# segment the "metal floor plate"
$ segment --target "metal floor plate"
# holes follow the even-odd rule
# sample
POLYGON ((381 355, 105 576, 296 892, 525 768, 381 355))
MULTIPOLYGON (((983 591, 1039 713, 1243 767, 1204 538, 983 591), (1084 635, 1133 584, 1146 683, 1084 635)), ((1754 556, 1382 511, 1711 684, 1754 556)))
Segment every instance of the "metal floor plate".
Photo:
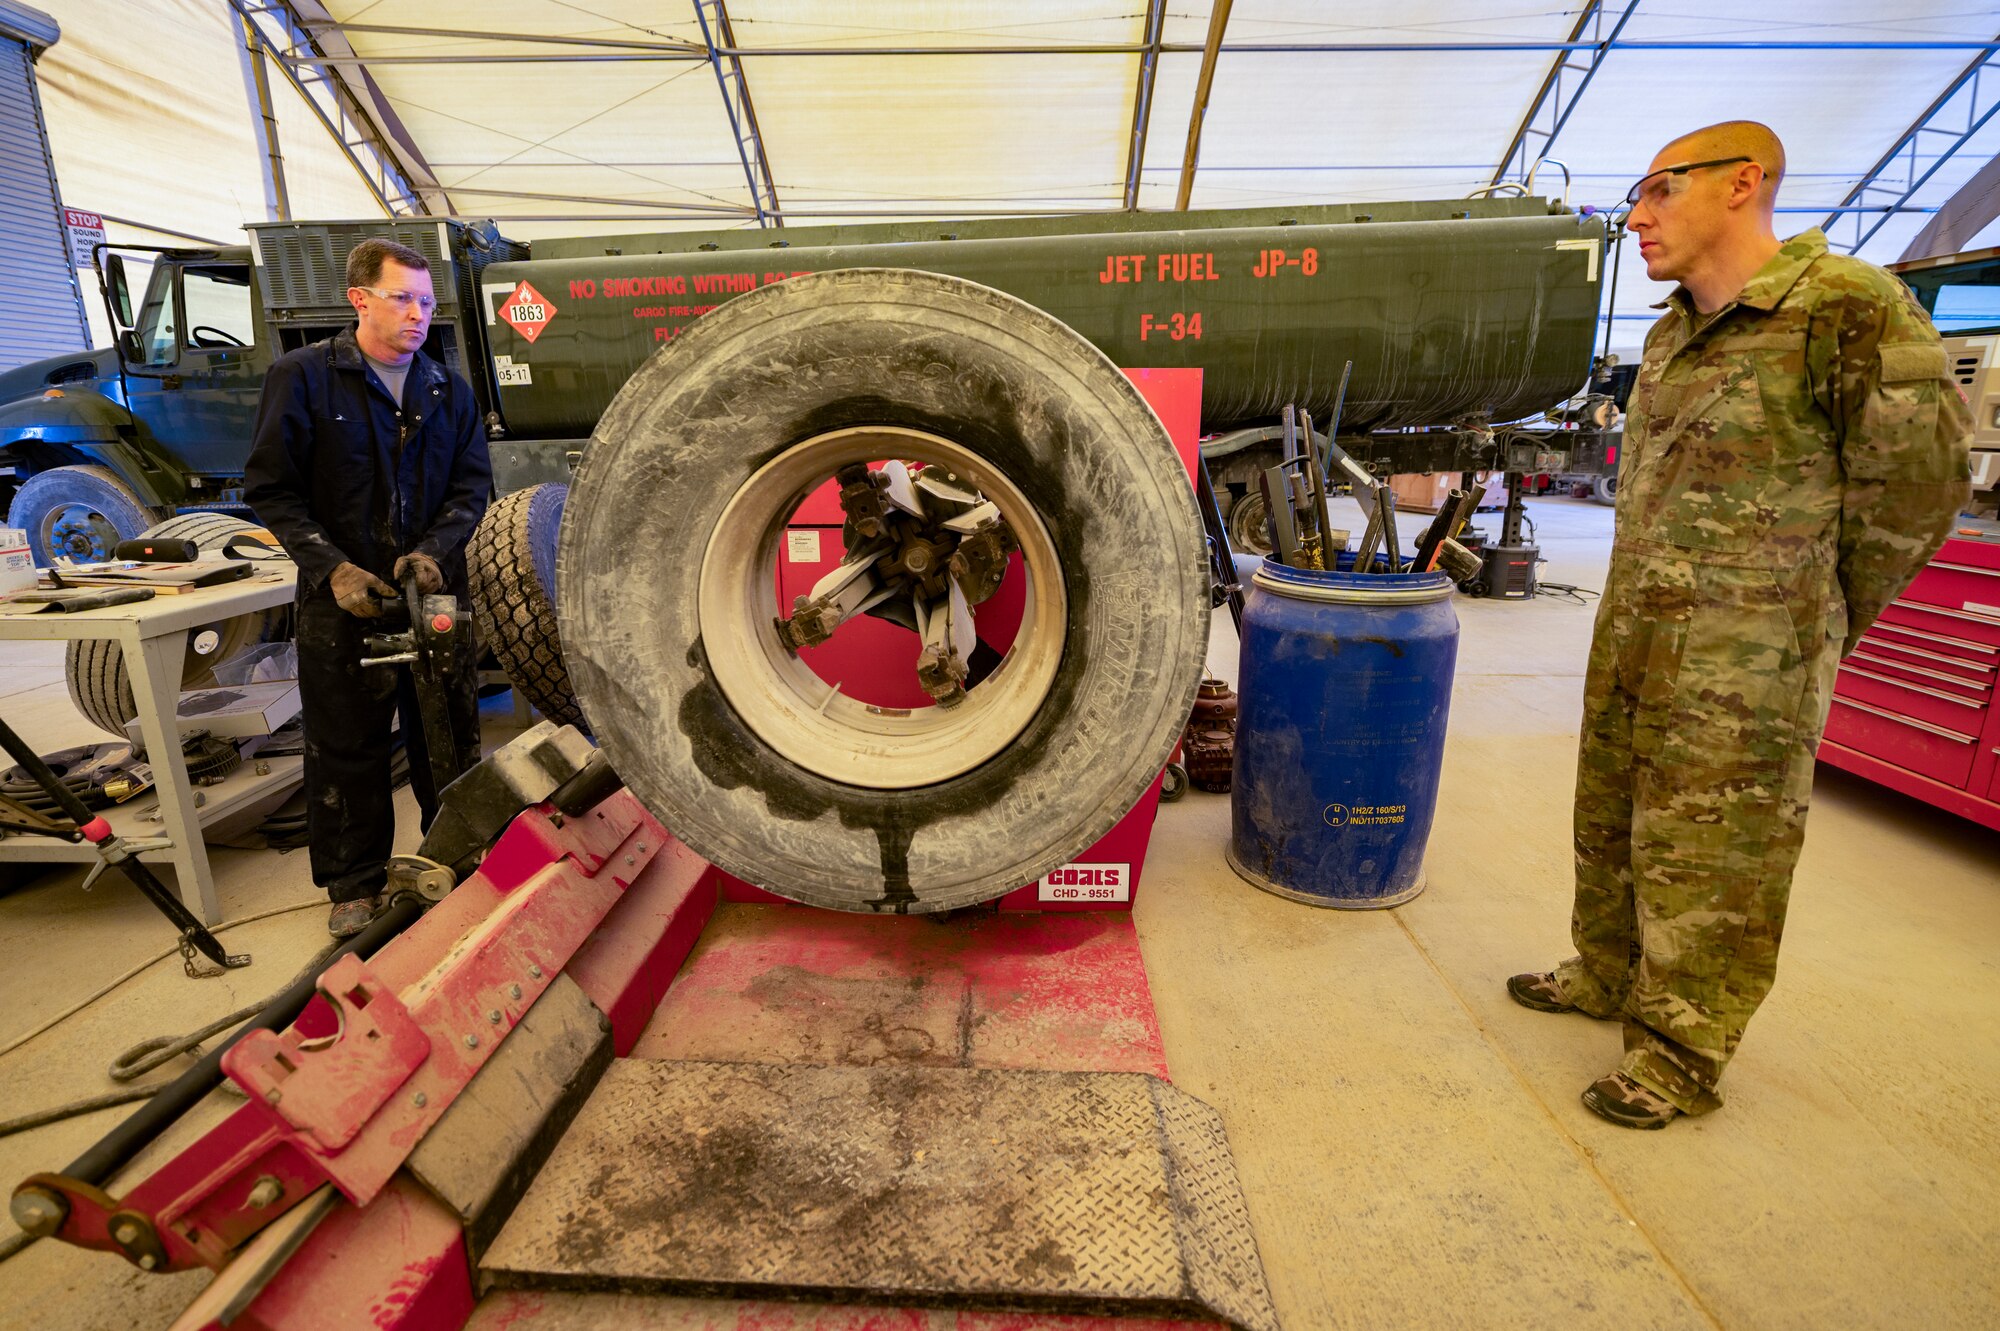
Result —
POLYGON ((642 1290, 739 1298, 804 1298, 931 1306, 1216 1318, 1250 1331, 1275 1331, 1277 1322, 1222 1125, 1214 1111, 1155 1077, 1129 1073, 1064 1073, 931 1067, 832 1067, 624 1060, 611 1067, 480 1264, 488 1287, 642 1290))

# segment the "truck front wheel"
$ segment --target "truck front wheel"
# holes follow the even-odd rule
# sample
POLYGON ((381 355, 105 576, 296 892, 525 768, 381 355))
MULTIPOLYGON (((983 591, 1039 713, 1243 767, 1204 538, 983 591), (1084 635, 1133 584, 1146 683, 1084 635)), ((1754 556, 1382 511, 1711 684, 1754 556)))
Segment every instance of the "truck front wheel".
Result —
POLYGON ((119 476, 106 467, 92 464, 52 468, 32 475, 17 490, 9 509, 8 526, 26 531, 37 566, 110 561, 118 542, 133 538, 169 515, 167 510, 149 508, 119 476))

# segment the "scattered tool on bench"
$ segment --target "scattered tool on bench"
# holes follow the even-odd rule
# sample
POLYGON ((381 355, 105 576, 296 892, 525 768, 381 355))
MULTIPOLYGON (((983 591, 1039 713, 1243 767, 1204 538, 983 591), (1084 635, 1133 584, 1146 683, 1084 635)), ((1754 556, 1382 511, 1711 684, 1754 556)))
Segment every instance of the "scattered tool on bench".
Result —
POLYGON ((128 587, 67 590, 37 590, 17 593, 7 598, 9 607, 27 607, 18 613, 72 613, 149 600, 156 594, 152 588, 128 587))

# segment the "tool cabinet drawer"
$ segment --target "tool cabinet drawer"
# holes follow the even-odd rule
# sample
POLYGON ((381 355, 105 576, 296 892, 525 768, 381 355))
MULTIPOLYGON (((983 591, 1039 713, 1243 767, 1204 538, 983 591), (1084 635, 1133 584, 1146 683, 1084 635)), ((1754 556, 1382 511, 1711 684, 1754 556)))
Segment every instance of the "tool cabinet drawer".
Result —
POLYGON ((1890 620, 1885 615, 1860 639, 1859 650, 1890 652, 1900 659, 1927 661, 1936 668, 1952 671, 1968 678, 1992 681, 2000 671, 2000 647, 1989 646, 1962 635, 1944 635, 1890 620))
POLYGON ((1936 726, 1837 693, 1828 719, 1826 739, 1950 786, 1963 788, 1969 777, 1978 746, 1975 738, 1946 727, 1936 726))
POLYGON ((1972 673, 1969 667, 1915 658, 1865 639, 1844 662, 1857 669, 1885 676, 1916 687, 1925 688, 1968 701, 1983 703, 1989 701, 1992 693, 1990 677, 1972 673))
POLYGON ((1983 726, 1987 703, 1955 692, 1907 682, 1878 668, 1856 665, 1851 657, 1841 665, 1835 686, 1835 698, 1852 698, 1883 710, 1963 734, 1977 735, 1983 726))
POLYGON ((2000 661, 2000 616, 1991 616, 1943 607, 1924 606, 1905 600, 1897 600, 1886 607, 1875 625, 1868 631, 1887 630, 1902 638, 1916 638, 1934 650, 1984 661, 2000 661))
POLYGON ((1940 555, 1919 571, 1900 599, 1982 613, 1976 607, 1985 606, 2000 609, 2000 570, 1955 562, 1940 555))

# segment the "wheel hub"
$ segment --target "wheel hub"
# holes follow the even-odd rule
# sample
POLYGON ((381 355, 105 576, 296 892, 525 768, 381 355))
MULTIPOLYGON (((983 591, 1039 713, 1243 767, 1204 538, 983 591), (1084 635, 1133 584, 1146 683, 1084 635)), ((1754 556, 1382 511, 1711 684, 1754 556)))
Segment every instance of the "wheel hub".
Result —
POLYGON ((1048 530, 1014 483, 965 448, 941 437, 897 426, 840 430, 795 445, 752 476, 726 508, 703 554, 698 607, 703 642, 719 688, 746 725, 791 762, 833 780, 880 789, 904 789, 948 780, 994 757, 1018 736, 1042 705, 1061 659, 1067 615, 1062 576, 1048 530), (918 679, 938 706, 911 709, 864 704, 818 676, 797 651, 827 640, 847 618, 867 612, 914 629, 923 640, 918 679), (776 558, 784 527, 801 499, 831 476, 841 483, 848 557, 782 616, 776 603, 776 558), (967 688, 967 660, 976 642, 970 608, 996 591, 1017 548, 1029 582, 1021 626, 1001 665, 975 687, 967 688), (869 461, 895 459, 871 473, 869 461))
POLYGON ((55 509, 49 516, 46 543, 53 559, 84 563, 110 560, 120 538, 116 528, 103 514, 79 504, 68 504, 55 509))

